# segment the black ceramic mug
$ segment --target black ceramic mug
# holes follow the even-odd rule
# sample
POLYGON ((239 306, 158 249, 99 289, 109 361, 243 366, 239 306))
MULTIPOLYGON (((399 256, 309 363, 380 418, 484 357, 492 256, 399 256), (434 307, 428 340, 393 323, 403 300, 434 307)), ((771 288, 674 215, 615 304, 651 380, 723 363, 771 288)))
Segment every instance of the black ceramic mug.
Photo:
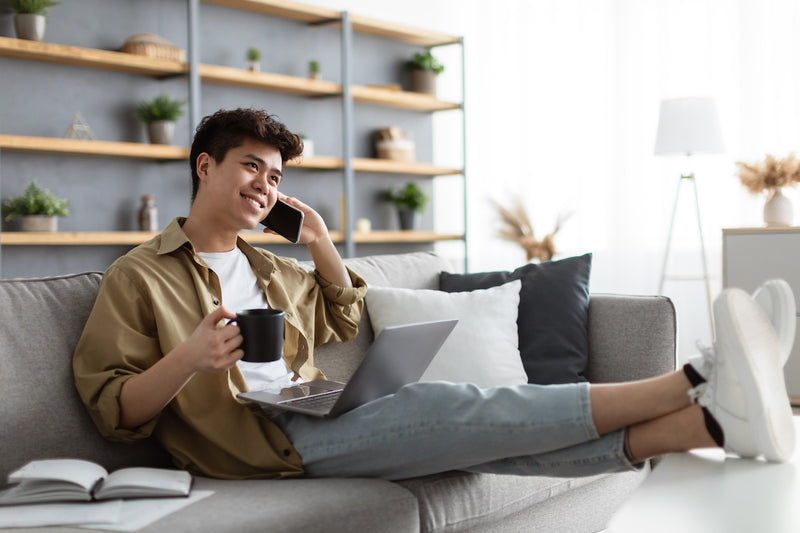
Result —
POLYGON ((239 312, 235 321, 238 325, 243 338, 241 346, 244 352, 242 360, 248 362, 265 362, 276 361, 282 357, 283 349, 285 312, 281 310, 273 309, 249 309, 239 312))

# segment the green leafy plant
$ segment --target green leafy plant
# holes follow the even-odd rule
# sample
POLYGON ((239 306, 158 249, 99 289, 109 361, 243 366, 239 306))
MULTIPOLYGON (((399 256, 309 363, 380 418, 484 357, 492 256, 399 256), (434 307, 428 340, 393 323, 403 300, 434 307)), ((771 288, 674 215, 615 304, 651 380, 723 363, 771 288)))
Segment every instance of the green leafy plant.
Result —
POLYGON ((387 200, 399 209, 411 209, 421 213, 430 198, 421 189, 415 182, 409 182, 402 188, 398 190, 389 190, 386 196, 387 200))
POLYGON ((37 215, 66 217, 69 213, 67 208, 69 204, 68 200, 55 197, 50 191, 40 188, 35 182, 31 182, 25 189, 21 196, 4 201, 2 205, 2 213, 6 221, 10 221, 20 216, 37 215))
POLYGON ((428 50, 424 53, 415 53, 408 62, 408 68, 420 70, 431 70, 437 75, 441 74, 444 70, 444 66, 440 64, 438 60, 431 54, 430 50, 428 50))
POLYGON ((46 15, 47 10, 50 8, 60 4, 60 2, 49 0, 10 0, 11 8, 18 14, 37 14, 46 15))
POLYGON ((142 122, 147 124, 157 121, 175 121, 184 114, 183 107, 187 102, 184 100, 175 100, 164 94, 162 94, 157 97, 148 101, 143 101, 138 104, 135 114, 136 118, 142 122))
POLYGON ((310 74, 318 74, 320 71, 320 66, 319 61, 315 60, 310 60, 308 64, 310 74))
POLYGON ((256 62, 260 60, 261 54, 259 49, 255 47, 249 47, 247 53, 247 60, 252 62, 256 62))

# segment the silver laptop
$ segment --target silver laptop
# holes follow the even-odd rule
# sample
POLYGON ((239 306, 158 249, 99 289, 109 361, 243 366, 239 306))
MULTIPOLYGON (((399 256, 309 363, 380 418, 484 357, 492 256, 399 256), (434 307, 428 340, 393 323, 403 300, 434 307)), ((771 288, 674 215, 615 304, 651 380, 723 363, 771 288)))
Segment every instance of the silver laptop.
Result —
POLYGON ((256 403, 266 411, 291 411, 317 417, 334 417, 374 400, 394 393, 406 384, 418 381, 428 366, 456 325, 456 319, 388 327, 384 329, 369 349, 360 365, 346 385, 331 381, 317 380, 282 389, 279 394, 265 391, 253 391, 237 394, 238 398, 256 403))

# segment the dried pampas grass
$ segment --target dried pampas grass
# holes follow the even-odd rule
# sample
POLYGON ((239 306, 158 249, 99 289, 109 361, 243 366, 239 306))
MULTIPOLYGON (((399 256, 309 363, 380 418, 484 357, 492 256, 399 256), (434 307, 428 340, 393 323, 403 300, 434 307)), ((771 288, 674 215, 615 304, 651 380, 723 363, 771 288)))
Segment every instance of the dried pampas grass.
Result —
POLYGON ((556 252, 554 237, 570 214, 560 215, 552 232, 546 235, 540 240, 535 237, 532 225, 525 209, 521 202, 517 198, 509 209, 504 207, 494 200, 491 201, 500 216, 503 227, 498 231, 498 235, 504 239, 518 244, 526 253, 527 262, 537 258, 541 262, 550 261, 556 252))
POLYGON ((736 162, 739 169, 738 174, 741 183, 753 194, 758 194, 766 190, 770 190, 794 185, 800 181, 800 162, 793 153, 784 158, 777 158, 768 154, 763 161, 752 163, 736 162))

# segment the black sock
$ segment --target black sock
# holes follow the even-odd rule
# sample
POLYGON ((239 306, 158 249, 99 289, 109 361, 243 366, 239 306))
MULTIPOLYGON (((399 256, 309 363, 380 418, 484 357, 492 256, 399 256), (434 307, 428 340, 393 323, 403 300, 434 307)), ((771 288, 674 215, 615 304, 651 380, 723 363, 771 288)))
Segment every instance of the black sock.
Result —
POLYGON ((695 387, 707 381, 702 377, 692 365, 687 362, 683 367, 683 371, 693 387, 695 387))
POLYGON ((703 406, 702 410, 704 417, 706 427, 709 433, 718 446, 723 447, 724 445, 724 434, 722 428, 710 412, 703 406))

